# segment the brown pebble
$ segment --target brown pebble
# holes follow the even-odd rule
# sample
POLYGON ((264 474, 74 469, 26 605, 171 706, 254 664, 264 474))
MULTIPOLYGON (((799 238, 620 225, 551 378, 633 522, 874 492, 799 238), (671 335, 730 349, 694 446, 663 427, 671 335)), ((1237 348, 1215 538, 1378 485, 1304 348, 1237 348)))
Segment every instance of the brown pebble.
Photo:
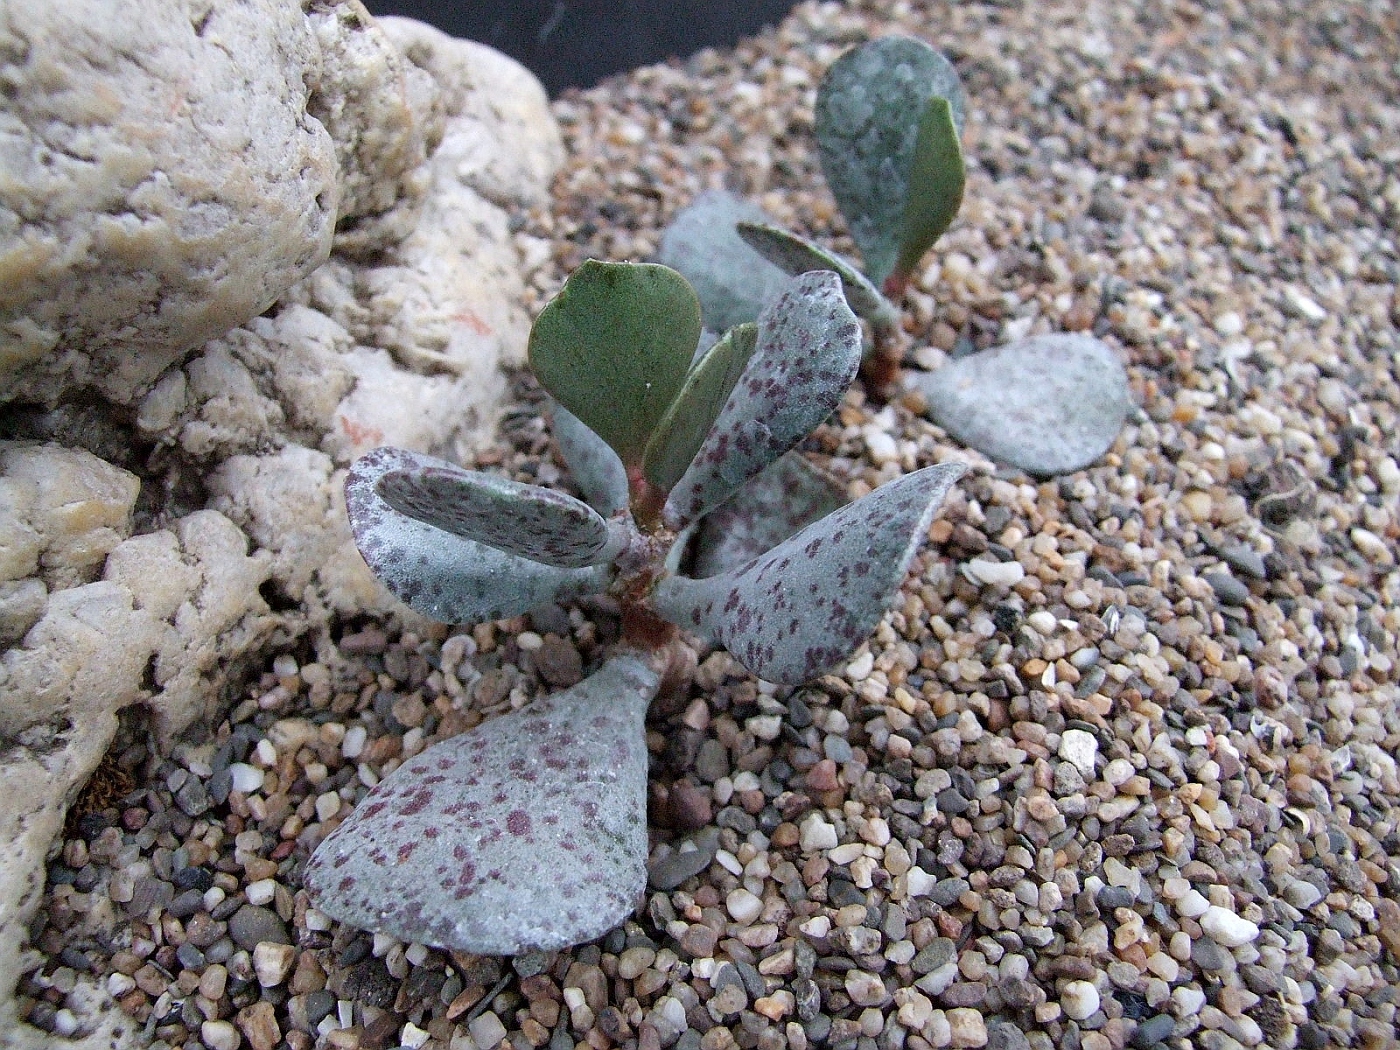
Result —
POLYGON ((534 663, 541 677, 550 684, 557 687, 570 687, 581 681, 583 676, 582 659, 573 642, 553 634, 547 634, 534 656, 534 663))
POLYGON ((816 791, 831 791, 840 787, 836 763, 830 759, 822 759, 813 766, 806 775, 806 786, 810 789, 816 791))
POLYGON ((709 825, 712 819, 713 808, 709 790, 686 781, 679 781, 671 786, 669 794, 669 813, 671 826, 677 830, 692 831, 709 825))
POLYGON ((238 1028, 242 1031, 252 1050, 274 1050, 281 1038, 282 1033, 277 1023, 273 1004, 268 1001, 259 1001, 239 1011, 235 1019, 238 1028))
POLYGON ((718 933, 703 924, 691 924, 679 939, 680 948, 693 958, 707 958, 713 955, 718 939, 718 933))

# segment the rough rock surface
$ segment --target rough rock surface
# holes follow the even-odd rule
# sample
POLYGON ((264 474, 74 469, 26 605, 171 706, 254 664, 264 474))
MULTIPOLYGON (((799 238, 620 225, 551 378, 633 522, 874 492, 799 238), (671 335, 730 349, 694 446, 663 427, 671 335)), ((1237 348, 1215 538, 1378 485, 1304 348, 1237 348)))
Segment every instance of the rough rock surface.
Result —
MULTIPOLYGON (((12 1031, 9 1000, 47 852, 69 805, 100 760, 124 710, 139 704, 162 742, 218 711, 252 657, 336 610, 389 607, 349 544, 339 484, 354 455, 383 442, 455 456, 489 435, 506 382, 500 366, 521 361, 528 323, 510 212, 543 199, 562 147, 542 89, 522 68, 494 52, 403 20, 374 21, 356 0, 253 0, 240 6, 144 0, 117 25, 82 3, 1 8, 0 195, 0 697, 0 832, 12 846, 0 859, 0 1033, 12 1031)), ((89 1038, 106 1046, 119 1024, 102 1027, 89 1038)))

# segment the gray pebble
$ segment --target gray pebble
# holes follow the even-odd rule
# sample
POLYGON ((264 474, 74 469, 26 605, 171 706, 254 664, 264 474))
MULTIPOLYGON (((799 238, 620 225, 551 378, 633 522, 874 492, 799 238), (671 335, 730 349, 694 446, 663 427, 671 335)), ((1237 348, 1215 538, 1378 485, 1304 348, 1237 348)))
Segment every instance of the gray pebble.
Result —
POLYGON ((251 951, 258 943, 266 941, 282 944, 292 944, 285 923, 274 911, 264 907, 244 904, 229 920, 228 931, 234 942, 241 948, 251 951))
POLYGON ((194 970, 202 968, 205 964, 205 957, 203 952, 196 946, 187 941, 176 949, 176 958, 185 969, 194 970))
POLYGON ((1243 606, 1249 597, 1250 593, 1248 586, 1233 576, 1225 573, 1213 573, 1204 574, 1205 581, 1210 585, 1216 596, 1223 604, 1235 606, 1243 606))
POLYGON ((798 1018, 804 1022, 809 1022, 818 1017, 821 1004, 821 996, 820 989, 811 978, 801 977, 794 981, 791 987, 795 1000, 795 1006, 798 1018))
POLYGON ((718 843, 717 835, 711 830, 709 835, 702 831, 691 840, 698 847, 693 851, 673 853, 654 864, 650 870, 648 880, 653 889, 667 891, 675 889, 691 877, 705 870, 714 858, 718 843))
POLYGON ((306 998, 305 1010, 308 1023, 313 1029, 327 1016, 335 1009, 336 1003, 335 996, 330 992, 323 989, 308 994, 306 998))
POLYGON ((1229 966, 1231 959, 1229 952, 1218 944, 1211 937, 1202 937, 1192 942, 1191 949, 1191 959, 1201 969, 1211 971, 1217 971, 1225 969, 1229 966))
POLYGON ((825 756, 838 764, 842 764, 851 760, 853 756, 853 750, 850 744, 845 738, 829 733, 823 740, 823 749, 825 756))
POLYGON ((1013 1023, 1001 1021, 993 1021, 987 1024, 987 1035, 986 1050, 1030 1050, 1030 1044, 1024 1032, 1013 1023))
POLYGON ((1140 1023, 1131 1036, 1132 1046, 1145 1050, 1165 1041, 1172 1036, 1175 1026, 1175 1020, 1170 1014, 1156 1014, 1140 1023))
POLYGON ((1220 550, 1220 556, 1235 572, 1253 579, 1264 580, 1268 578, 1268 571, 1264 558, 1251 547, 1244 545, 1229 545, 1220 550))
POLYGON ((936 800, 939 812, 945 814, 954 815, 962 813, 970 808, 970 801, 963 796, 955 787, 950 787, 938 793, 936 800))
POLYGON ((203 895, 199 890, 191 889, 183 892, 174 898, 166 910, 167 914, 183 920, 190 917, 203 908, 203 895))
POLYGON ((181 788, 175 796, 175 800, 181 811, 191 817, 198 817, 210 809, 211 802, 203 780, 191 777, 181 788))
POLYGON ((1123 907, 1131 907, 1136 899, 1134 894, 1129 890, 1123 887, 1111 886, 1104 886, 1097 892, 1097 902, 1100 907, 1108 909, 1123 907))
POLYGON ((933 972, 953 960, 956 954, 956 945, 950 938, 940 937, 934 939, 924 948, 917 953, 909 965, 916 974, 923 975, 933 972))
POLYGON ((729 773, 729 762, 726 749, 717 739, 709 738, 703 742, 695 761, 695 772, 702 780, 712 783, 729 773))
POLYGON ((943 907, 948 907, 956 903, 961 896, 969 890, 970 885, 966 879, 958 878, 941 879, 932 889, 928 895, 933 902, 943 907))

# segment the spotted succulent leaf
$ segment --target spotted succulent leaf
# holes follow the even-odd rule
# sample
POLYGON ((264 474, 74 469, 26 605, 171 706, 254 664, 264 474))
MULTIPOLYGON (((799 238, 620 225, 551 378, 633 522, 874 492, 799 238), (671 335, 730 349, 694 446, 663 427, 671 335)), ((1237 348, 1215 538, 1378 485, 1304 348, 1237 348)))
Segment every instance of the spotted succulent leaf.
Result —
POLYGON ((415 465, 386 472, 376 483, 376 492, 390 507, 411 518, 458 536, 525 558, 561 568, 576 568, 609 563, 625 542, 625 537, 589 506, 565 494, 494 475, 464 470, 448 463, 409 453, 415 465))
POLYGON ((628 486, 625 467, 612 448, 584 423, 556 402, 552 407, 553 433, 562 457, 589 505, 606 518, 626 509, 628 503, 628 486))
POLYGON ((734 225, 741 221, 764 223, 771 221, 760 207, 725 191, 711 191, 700 195, 692 204, 678 212, 663 235, 658 261, 677 270, 691 283, 700 299, 705 326, 720 331, 755 321, 763 305, 783 284, 785 275, 737 237, 734 225))
POLYGON ((775 683, 800 684, 824 672, 848 656, 873 631, 901 585, 914 552, 953 482, 965 471, 961 463, 932 466, 905 476, 812 524, 763 555, 734 570, 704 579, 668 577, 654 591, 655 608, 668 620, 721 642, 750 672, 775 683))
POLYGON ((921 41, 899 35, 876 39, 846 53, 829 68, 818 89, 814 117, 819 159, 827 181, 845 217, 865 262, 865 273, 881 287, 899 263, 913 178, 922 174, 914 165, 919 146, 921 121, 934 97, 948 100, 951 123, 960 133, 965 113, 964 93, 956 72, 945 56, 921 41))
POLYGON ((890 327, 898 323, 898 309, 849 260, 781 227, 743 222, 736 227, 738 235, 765 258, 788 273, 794 275, 815 270, 830 270, 840 276, 847 301, 856 314, 877 327, 890 327))
POLYGON ((426 616, 449 623, 475 623, 523 613, 540 606, 606 590, 614 571, 610 564, 568 569, 547 565, 448 532, 396 510, 377 492, 378 481, 393 471, 411 471, 421 465, 422 457, 400 449, 379 448, 361 457, 350 467, 345 484, 346 505, 353 537, 368 566, 399 599, 426 616))
POLYGON ((791 450, 739 489, 732 498, 700 520, 692 545, 693 555, 690 576, 707 577, 734 569, 773 548, 808 525, 846 504, 845 487, 837 479, 809 463, 800 453, 791 450))
POLYGON ((755 350, 757 341, 757 325, 749 323, 732 328, 703 354, 692 368, 683 387, 658 427, 644 457, 644 473, 648 481, 661 492, 669 492, 689 466, 755 350))
POLYGON ((859 366, 862 344, 860 326, 842 294, 839 276, 829 271, 817 271, 790 278, 783 291, 764 308, 759 320, 757 346, 741 378, 683 477, 672 491, 665 510, 667 521, 674 527, 689 523, 725 501, 743 484, 799 442, 839 405, 859 366))
POLYGON ((529 339, 529 361, 542 386, 617 452, 626 467, 640 467, 646 446, 685 381, 701 330, 699 300, 684 278, 674 270, 655 264, 611 263, 589 260, 573 273, 536 320, 529 339))
POLYGON ((478 954, 513 955, 532 950, 553 950, 596 938, 625 920, 645 887, 647 849, 645 712, 659 685, 659 672, 638 657, 620 655, 583 682, 436 745, 410 759, 382 781, 315 851, 305 870, 305 883, 319 909, 341 921, 403 940, 478 954))

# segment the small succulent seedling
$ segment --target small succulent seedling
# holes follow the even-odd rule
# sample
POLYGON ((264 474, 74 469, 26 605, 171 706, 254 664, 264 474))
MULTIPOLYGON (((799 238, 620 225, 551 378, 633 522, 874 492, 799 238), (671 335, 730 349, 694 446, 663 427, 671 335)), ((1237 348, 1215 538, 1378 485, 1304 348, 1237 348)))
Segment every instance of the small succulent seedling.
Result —
POLYGON ((779 271, 790 274, 825 268, 840 275, 851 308, 871 326, 872 344, 864 375, 873 387, 886 388, 897 374, 896 344, 899 314, 897 306, 918 263, 951 223, 961 203, 966 175, 960 142, 965 110, 964 91, 954 68, 944 55, 918 40, 890 35, 849 51, 828 70, 817 91, 814 128, 821 167, 864 260, 864 268, 792 232, 769 223, 756 208, 733 203, 723 195, 709 195, 678 217, 663 242, 662 257, 695 281, 705 295, 706 314, 742 319, 762 281, 736 279, 736 265, 765 276, 769 269, 755 266, 754 256, 741 256, 738 238, 779 271))
POLYGON ((629 914, 646 880, 644 712, 656 693, 679 628, 719 641, 750 671, 777 684, 806 682, 850 655, 875 626, 904 579, 909 560, 962 466, 947 463, 908 474, 852 504, 792 449, 838 406, 860 363, 862 336, 836 273, 820 270, 785 279, 756 321, 702 340, 699 301, 683 277, 662 265, 587 262, 543 311, 532 329, 528 358, 540 382, 556 401, 554 434, 587 502, 394 448, 376 449, 353 464, 346 482, 346 508, 362 557, 397 596, 424 615, 459 624, 499 618, 592 593, 610 593, 620 605, 622 634, 617 652, 585 682, 425 751, 388 776, 318 848, 306 868, 306 883, 320 909, 347 922, 409 940, 478 953, 507 954, 566 946, 603 934, 629 914))
MULTIPOLYGON (((899 302, 921 260, 952 222, 964 196, 965 168, 961 145, 967 103, 960 80, 948 58, 921 41, 890 35, 851 49, 829 68, 816 93, 814 132, 821 168, 865 263, 863 268, 820 245, 769 222, 757 207, 722 193, 707 193, 681 212, 663 237, 660 258, 693 280, 702 293, 706 318, 722 317, 726 324, 753 317, 776 276, 820 269, 839 274, 849 306, 869 325, 871 340, 862 375, 875 398, 888 398, 899 375, 899 302)), ((1131 406, 1126 374, 1108 346, 1089 336, 1042 336, 915 377, 934 421, 980 451, 1034 474, 1055 474, 1079 469, 1100 457, 1116 437, 1131 406)))

